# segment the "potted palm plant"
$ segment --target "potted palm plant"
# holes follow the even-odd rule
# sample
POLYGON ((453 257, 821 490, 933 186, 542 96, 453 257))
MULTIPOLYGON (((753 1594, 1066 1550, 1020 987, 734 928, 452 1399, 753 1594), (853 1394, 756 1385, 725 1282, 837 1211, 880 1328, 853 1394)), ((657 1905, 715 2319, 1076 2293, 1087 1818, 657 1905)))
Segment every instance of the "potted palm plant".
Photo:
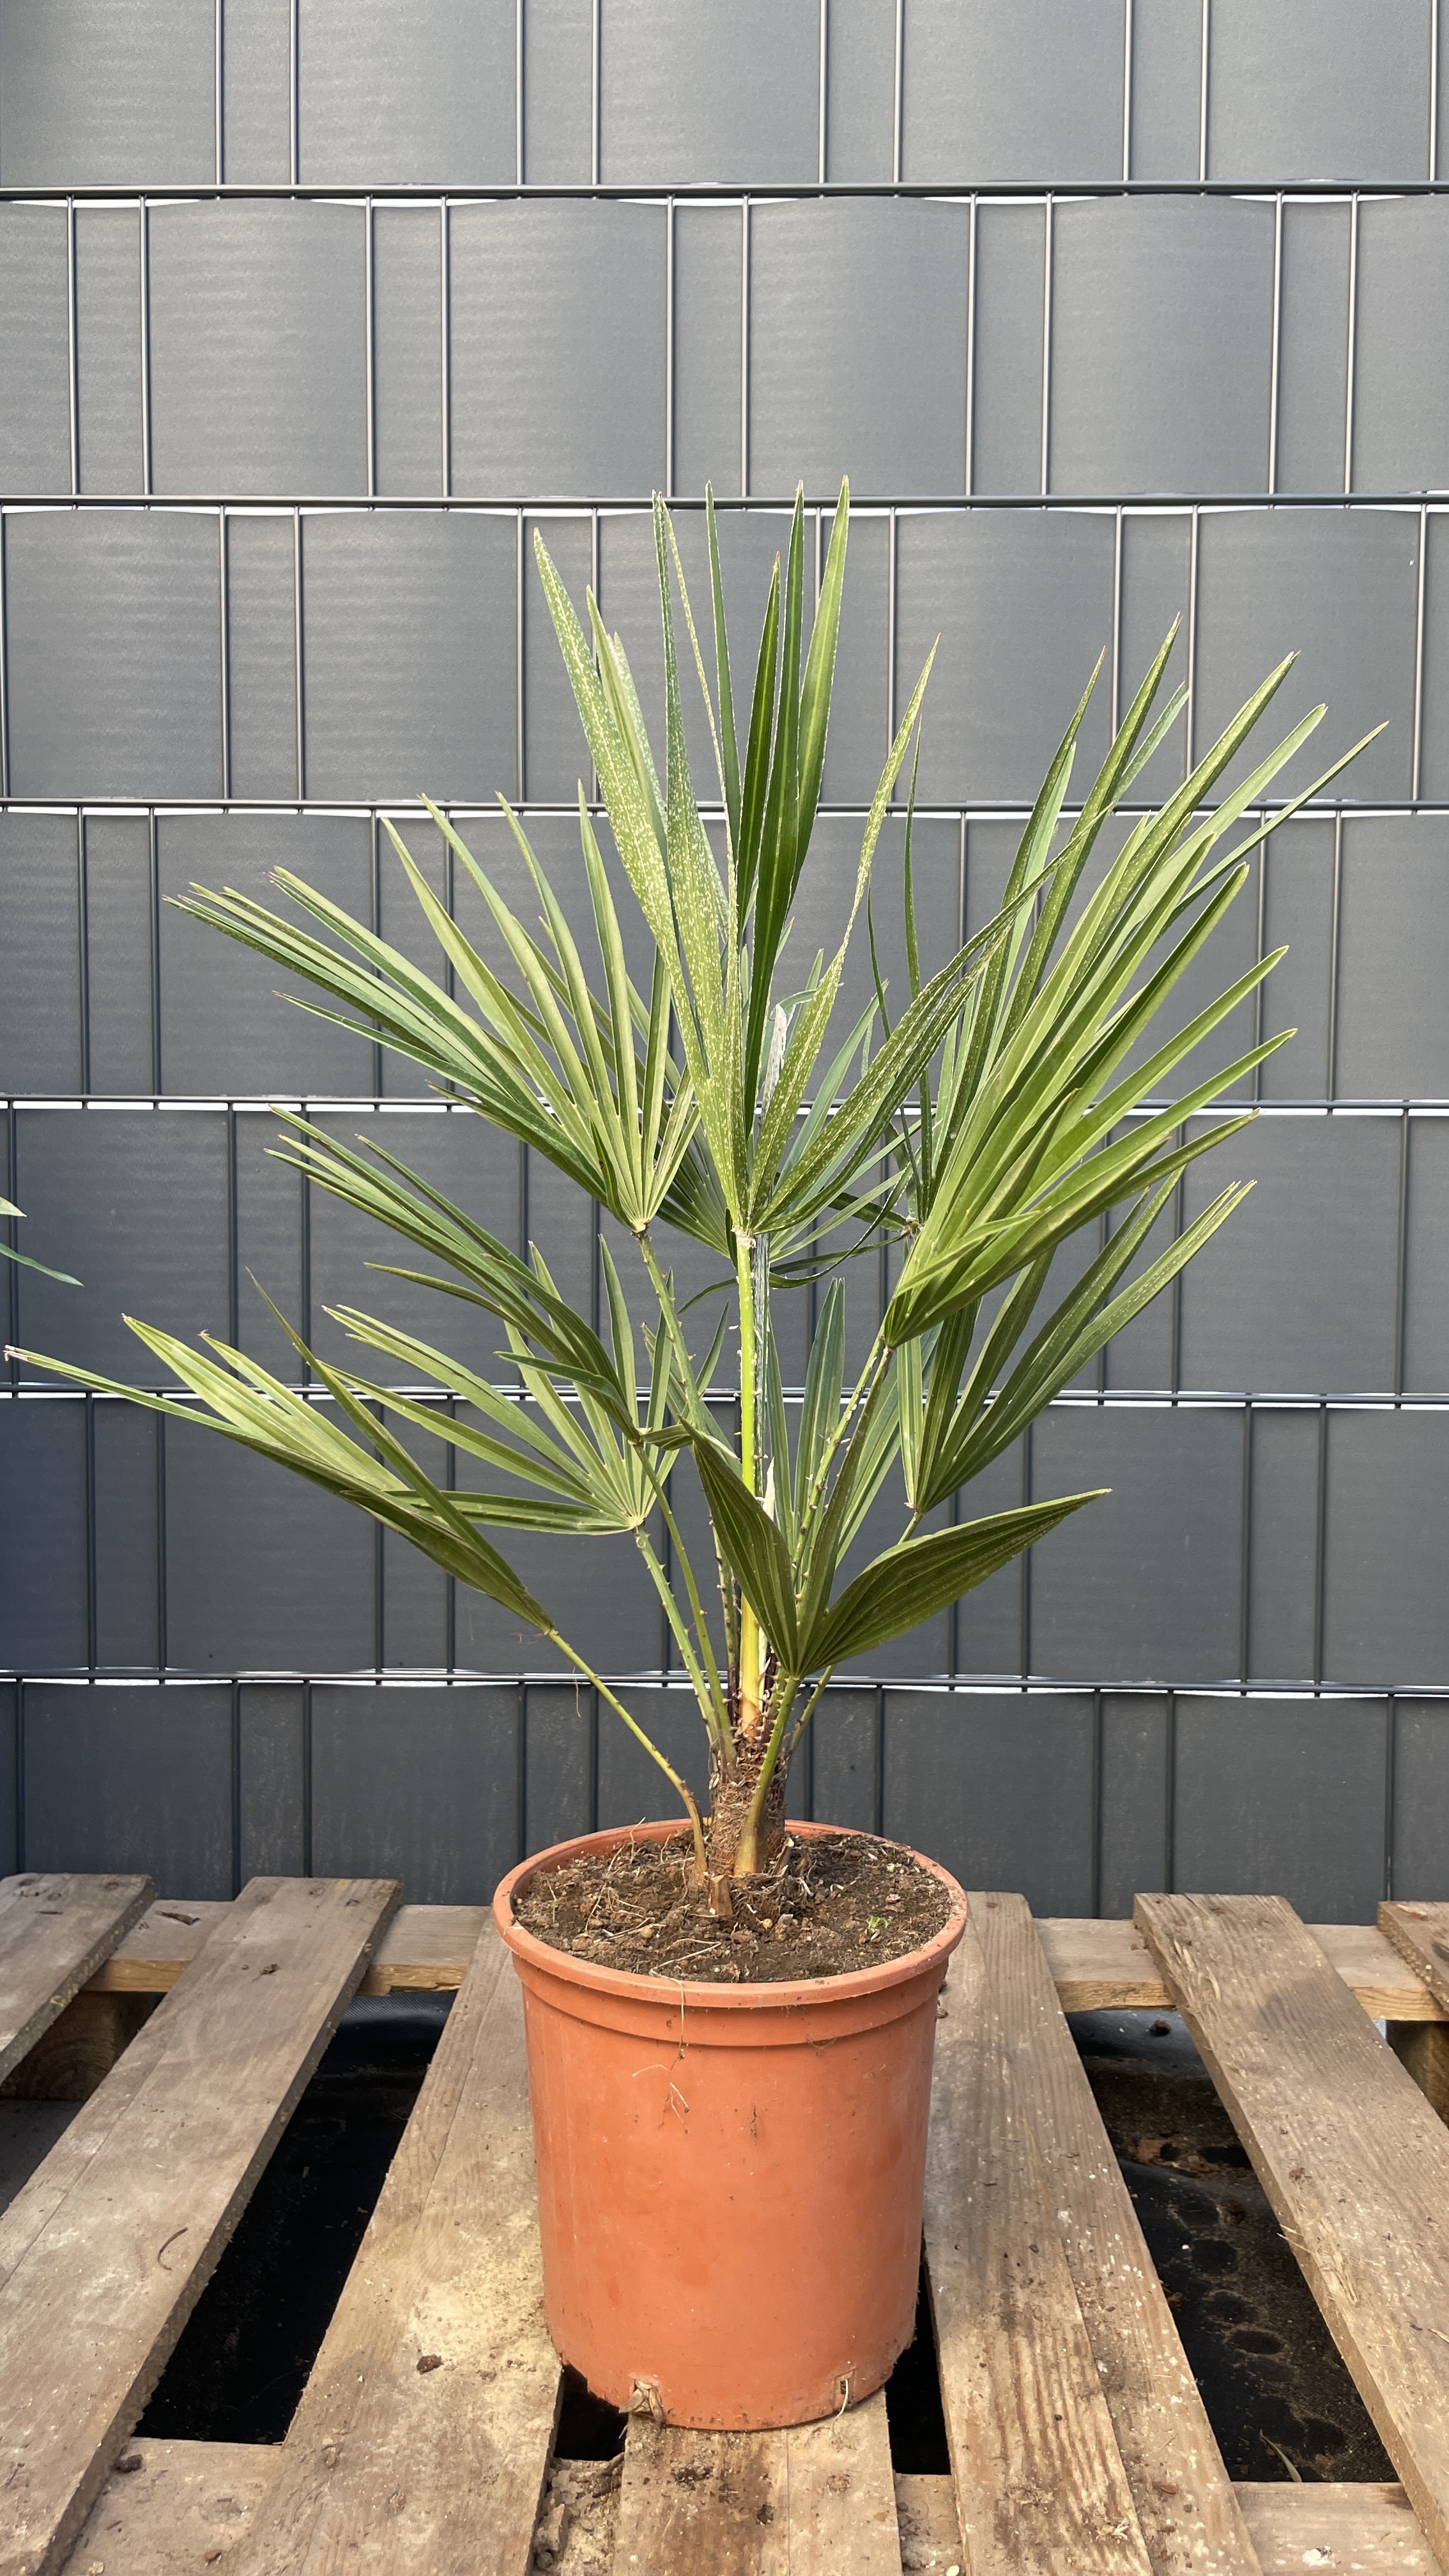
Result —
POLYGON ((525 1987, 549 2318, 560 2349, 603 2395, 691 2424, 770 2425, 817 2417, 878 2387, 911 2332, 935 2001, 966 1903, 945 1870, 894 1845, 786 1822, 787 1773, 829 1679, 956 1600, 1093 1498, 1082 1493, 926 1527, 1206 1242, 1244 1194, 1235 1183, 1160 1251, 1148 1243, 1187 1165, 1243 1125, 1246 1112, 1200 1121, 1281 1039, 1269 1039, 1172 1097, 1177 1069, 1277 962, 1269 956, 1153 1044, 1153 1022, 1242 886, 1259 827, 1220 847, 1319 721, 1319 708, 1217 794, 1289 665, 1272 672, 1174 794, 1103 837, 1183 707, 1157 654, 1083 800, 1066 809, 1084 696, 1025 827, 998 916, 927 975, 919 961, 910 869, 915 767, 903 804, 906 992, 836 1027, 847 951, 919 726, 929 663, 909 699, 871 806, 834 953, 788 964, 785 944, 820 797, 850 516, 843 488, 807 640, 803 501, 772 579, 747 708, 732 683, 714 512, 707 508, 710 611, 700 642, 668 511, 654 507, 665 682, 662 772, 623 648, 590 600, 582 623, 540 541, 536 558, 614 842, 607 857, 581 788, 578 812, 595 953, 590 958, 506 803, 541 918, 527 928, 436 806, 428 808, 482 906, 491 958, 464 935, 390 825, 392 843, 448 971, 437 979, 288 872, 273 880, 297 917, 194 887, 184 907, 320 992, 320 1008, 422 1068, 434 1085, 557 1165, 633 1244, 631 1282, 601 1235, 599 1317, 569 1303, 536 1247, 520 1254, 386 1151, 287 1116, 280 1156, 407 1247, 392 1268, 495 1319, 507 1379, 487 1378, 409 1331, 353 1306, 333 1310, 354 1345, 390 1367, 330 1366, 292 1336, 311 1385, 289 1387, 238 1350, 132 1327, 196 1399, 136 1399, 216 1430, 358 1505, 548 1639, 652 1754, 685 1820, 588 1837, 526 1861, 498 1890, 495 1914, 525 1987), (710 1765, 704 1801, 494 1543, 509 1530, 633 1534, 697 1703, 710 1765), (886 1244, 894 1284, 858 1375, 846 1375, 843 1275, 855 1255, 886 1244), (681 619, 713 733, 720 818, 707 830, 687 758, 675 620, 681 619), (781 1297, 814 1281, 818 1316, 802 1387, 786 1386, 775 1319, 781 1297), (714 1256, 725 1289, 718 1323, 682 1294, 669 1242, 714 1256), (845 1560, 888 1485, 905 1517, 897 1540, 854 1572, 845 1560), (621 876, 646 930, 647 972, 631 976, 618 907, 621 876), (1099 1244, 1049 1296, 1054 1257, 1090 1226, 1099 1244), (415 1453, 432 1439, 479 1483, 428 1472, 415 1453))

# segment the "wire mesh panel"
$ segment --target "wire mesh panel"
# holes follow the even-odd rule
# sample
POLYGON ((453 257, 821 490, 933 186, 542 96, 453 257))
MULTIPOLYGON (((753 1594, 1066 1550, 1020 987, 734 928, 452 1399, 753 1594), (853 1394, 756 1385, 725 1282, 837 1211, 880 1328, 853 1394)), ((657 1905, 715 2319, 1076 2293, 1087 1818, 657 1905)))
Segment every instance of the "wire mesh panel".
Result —
MULTIPOLYGON (((932 954, 989 919, 1045 762, 1099 652, 1105 664, 1080 756, 1093 759, 1171 620, 1193 714, 1136 791, 1161 796, 1265 668, 1300 647, 1284 718, 1328 698, 1330 749, 1387 722, 1337 791, 1274 838, 1219 939, 1223 981, 1287 939, 1287 961, 1221 1034, 1224 1059, 1291 1025, 1299 1034, 1252 1079, 1260 1121, 1180 1193, 1179 1222, 1230 1175, 1260 1184, 1235 1222, 969 1494, 971 1512, 1103 1483, 1111 1498, 826 1696, 794 1794, 806 1810, 903 1834, 1049 1912, 1119 1911, 1135 1885, 1276 1885, 1320 1919, 1442 1889, 1434 1818, 1449 1791, 1449 1655, 1441 1561, 1449 1482, 1449 1058, 1442 990, 1449 904, 1449 362, 1437 0, 1254 10, 1243 0, 792 0, 789 8, 422 0, 203 0, 117 12, 97 0, 9 0, 0 16, 0 887, 7 1194, 72 1290, 6 1263, 7 1338, 133 1375, 122 1314, 223 1334, 286 1375, 296 1364, 253 1281, 330 1357, 328 1305, 356 1295, 424 1330, 421 1293, 370 1275, 367 1228, 268 1156, 276 1101, 386 1144, 596 1303, 597 1231, 549 1168, 434 1098, 366 1041, 287 1008, 270 971, 170 906, 192 880, 261 896, 282 864, 414 951, 418 930, 380 827, 391 816, 444 901, 477 926, 418 791, 435 795, 512 899, 523 892, 494 792, 516 799, 568 911, 586 907, 574 812, 582 741, 530 566, 537 527, 576 596, 592 582, 650 697, 660 678, 648 494, 669 491, 693 579, 710 479, 742 648, 803 478, 818 568, 841 473, 857 496, 833 735, 797 937, 812 952, 831 923, 889 735, 937 635, 913 860, 932 954)), ((398 1870, 414 1897, 478 1898, 522 1848, 653 1808, 637 1749, 501 1613, 310 1489, 109 1399, 68 1395, 12 1366, 0 1403, 0 1867, 136 1867, 200 1896, 261 1868, 398 1870)), ((634 1690, 671 1759, 698 1773, 692 1698, 628 1543, 537 1540, 517 1551, 529 1583, 569 1587, 585 1651, 634 1690)), ((851 1342, 868 1341, 886 1280, 851 1284, 851 1342)), ((810 1292, 781 1336, 798 1387, 810 1292)), ((881 888, 899 885, 900 817, 882 840, 881 888)), ((904 979, 882 901, 881 972, 904 979)))

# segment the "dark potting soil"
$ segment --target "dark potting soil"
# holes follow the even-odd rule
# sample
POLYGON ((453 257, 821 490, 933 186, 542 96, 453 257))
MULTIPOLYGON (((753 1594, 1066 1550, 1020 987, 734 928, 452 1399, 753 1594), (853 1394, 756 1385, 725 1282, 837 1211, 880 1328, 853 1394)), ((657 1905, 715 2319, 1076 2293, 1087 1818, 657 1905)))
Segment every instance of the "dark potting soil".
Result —
POLYGON ((673 1982, 767 1983, 815 1980, 901 1958, 931 1940, 948 1919, 950 1900, 943 1884, 890 1843, 850 1832, 787 1838, 783 1869, 773 1876, 731 1882, 732 1918, 724 1921, 710 1912, 706 1894, 691 1888, 692 1843, 687 1831, 665 1842, 622 1843, 607 1855, 590 1853, 533 1878, 515 1901, 515 1916, 536 1939, 576 1957, 673 1982))

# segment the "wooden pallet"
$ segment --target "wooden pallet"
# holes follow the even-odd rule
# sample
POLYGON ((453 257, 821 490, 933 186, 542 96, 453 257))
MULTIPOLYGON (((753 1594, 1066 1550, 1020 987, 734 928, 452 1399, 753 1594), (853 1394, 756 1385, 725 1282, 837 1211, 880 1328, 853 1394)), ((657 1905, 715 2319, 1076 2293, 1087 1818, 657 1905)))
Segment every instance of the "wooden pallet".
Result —
POLYGON ((784 2435, 715 2437, 632 2423, 618 2479, 550 2463, 560 2372, 543 2328, 519 1989, 484 1909, 400 1907, 392 1882, 257 1880, 230 1906, 157 1899, 145 1880, 32 1876, 0 1882, 0 2059, 7 2120, 34 2170, 0 2185, 0 2238, 0 2576, 342 2576, 526 2576, 530 2567, 568 2576, 902 2576, 903 2566, 993 2576, 1286 2576, 1306 2567, 1423 2576, 1449 2569, 1449 2129, 1449 1907, 1384 1906, 1378 1927, 1305 1927, 1278 1898, 1141 1898, 1134 1924, 1035 1923, 1018 1897, 976 1895, 939 2026, 925 2233, 953 2476, 893 2480, 882 2397, 833 2422, 784 2435), (1392 2486, 1235 2486, 1228 2478, 1062 2012, 1173 2004, 1182 2011, 1400 2475, 1392 2486), (129 2439, 177 2338, 340 2015, 355 1992, 461 1989, 285 2442, 271 2448, 129 2439))

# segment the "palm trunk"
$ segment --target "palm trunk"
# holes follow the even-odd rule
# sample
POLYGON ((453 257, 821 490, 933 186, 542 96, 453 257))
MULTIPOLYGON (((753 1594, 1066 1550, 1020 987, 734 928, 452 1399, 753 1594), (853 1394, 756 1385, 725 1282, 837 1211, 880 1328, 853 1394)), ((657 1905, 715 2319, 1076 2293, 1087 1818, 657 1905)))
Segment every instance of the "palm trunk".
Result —
MULTIPOLYGON (((728 1769, 716 1757, 711 1773, 711 1809, 705 1825, 707 1868, 712 1891, 737 1874, 771 1875, 779 1868, 784 1855, 786 1773, 779 1763, 766 1789, 750 1850, 750 1812, 765 1757, 765 1745, 737 1745, 735 1763, 728 1769)), ((727 1908, 728 1897, 719 1900, 727 1908)))

